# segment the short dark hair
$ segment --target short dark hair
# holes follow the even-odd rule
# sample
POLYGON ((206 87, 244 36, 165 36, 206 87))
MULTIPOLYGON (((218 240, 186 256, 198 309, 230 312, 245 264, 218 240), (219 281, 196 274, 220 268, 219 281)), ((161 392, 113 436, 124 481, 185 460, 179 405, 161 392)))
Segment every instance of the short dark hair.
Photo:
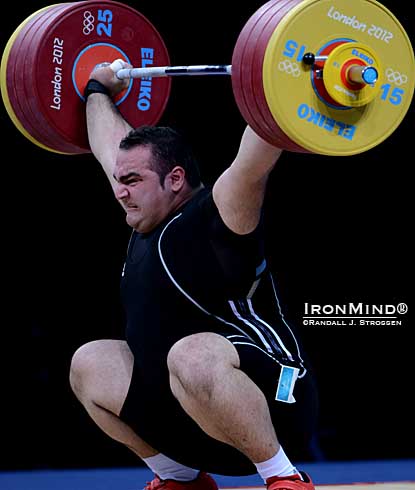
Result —
POLYGON ((185 176, 186 180, 192 188, 200 187, 201 181, 199 166, 190 146, 185 140, 184 136, 179 133, 175 130, 169 127, 157 126, 142 126, 130 131, 121 141, 119 148, 123 150, 128 150, 136 146, 147 146, 151 147, 153 157, 152 168, 159 176, 161 185, 164 184, 165 177, 176 165, 182 167, 185 171, 185 176))

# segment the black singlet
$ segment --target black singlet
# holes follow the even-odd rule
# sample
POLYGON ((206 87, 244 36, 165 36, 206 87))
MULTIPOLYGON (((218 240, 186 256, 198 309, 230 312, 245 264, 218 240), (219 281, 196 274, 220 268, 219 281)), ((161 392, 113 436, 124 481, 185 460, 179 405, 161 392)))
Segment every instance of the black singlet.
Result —
POLYGON ((199 192, 181 208, 148 234, 133 232, 130 241, 121 281, 121 295, 126 314, 126 339, 138 365, 154 377, 165 368, 167 354, 172 345, 181 338, 194 333, 210 331, 224 335, 234 342, 254 344, 277 361, 300 369, 300 376, 305 370, 294 334, 282 316, 273 278, 268 269, 264 255, 263 226, 262 221, 255 231, 247 235, 238 235, 229 230, 223 222, 213 200, 211 189, 205 188, 199 192))

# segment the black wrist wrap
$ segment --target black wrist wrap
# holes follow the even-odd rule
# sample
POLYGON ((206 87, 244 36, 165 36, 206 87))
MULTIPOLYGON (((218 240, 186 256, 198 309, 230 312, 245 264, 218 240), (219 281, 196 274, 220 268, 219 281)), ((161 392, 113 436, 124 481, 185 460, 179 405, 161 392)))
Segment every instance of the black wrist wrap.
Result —
POLYGON ((88 96, 94 93, 101 93, 110 96, 109 90, 101 83, 98 81, 94 79, 90 79, 87 84, 84 91, 84 95, 85 101, 87 100, 88 96))

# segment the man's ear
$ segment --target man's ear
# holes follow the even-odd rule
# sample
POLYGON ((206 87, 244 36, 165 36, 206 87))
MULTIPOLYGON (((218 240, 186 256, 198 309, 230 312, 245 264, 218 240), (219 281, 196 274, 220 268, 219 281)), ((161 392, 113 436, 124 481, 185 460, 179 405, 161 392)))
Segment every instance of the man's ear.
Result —
POLYGON ((177 192, 181 190, 185 183, 185 170, 181 167, 179 166, 175 166, 167 176, 167 177, 170 181, 171 189, 175 192, 177 192))

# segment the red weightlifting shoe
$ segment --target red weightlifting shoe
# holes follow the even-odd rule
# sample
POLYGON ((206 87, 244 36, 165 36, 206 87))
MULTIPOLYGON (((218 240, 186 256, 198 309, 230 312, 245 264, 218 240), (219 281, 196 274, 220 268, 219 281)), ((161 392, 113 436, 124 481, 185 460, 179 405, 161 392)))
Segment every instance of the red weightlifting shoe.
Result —
POLYGON ((271 477, 266 480, 266 484, 267 490, 316 490, 312 482, 310 477, 304 472, 300 472, 301 476, 299 474, 291 476, 277 477, 271 477))
POLYGON ((165 490, 218 490, 217 484, 213 478, 208 474, 204 472, 200 472, 197 478, 193 480, 189 481, 180 481, 168 479, 162 481, 156 474, 154 479, 145 486, 144 490, 158 490, 162 488, 165 490))

